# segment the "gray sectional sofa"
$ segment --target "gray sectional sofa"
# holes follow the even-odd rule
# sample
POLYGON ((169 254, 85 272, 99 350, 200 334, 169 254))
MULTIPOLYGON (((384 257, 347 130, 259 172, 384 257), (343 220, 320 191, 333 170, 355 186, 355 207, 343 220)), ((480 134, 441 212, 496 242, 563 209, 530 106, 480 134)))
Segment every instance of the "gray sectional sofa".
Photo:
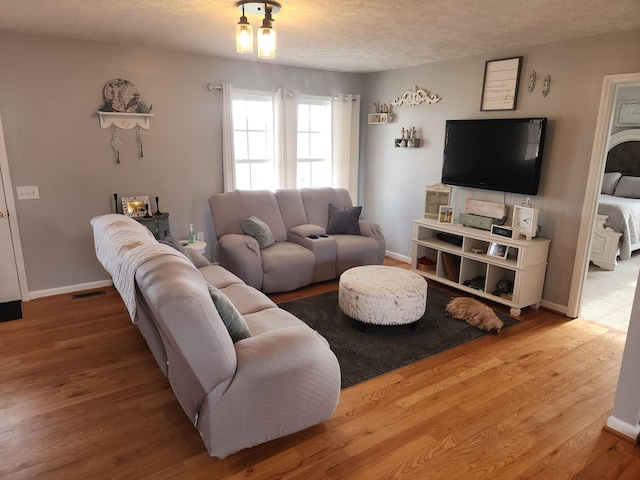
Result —
POLYGON ((284 189, 275 192, 238 190, 211 196, 209 202, 216 237, 215 258, 223 266, 253 287, 268 293, 290 291, 312 283, 334 279, 347 269, 355 266, 383 263, 385 251, 385 240, 379 226, 373 222, 359 219, 360 207, 354 207, 348 191, 340 188, 284 189), (246 226, 246 220, 251 217, 265 224, 268 231, 257 234, 246 226), (273 242, 263 243, 264 235, 272 237, 273 242))
POLYGON ((160 244, 144 226, 126 216, 111 214, 91 219, 97 257, 111 276, 134 322, 142 334, 160 368, 168 380, 182 408, 199 432, 210 455, 222 458, 240 450, 302 430, 329 418, 336 408, 340 390, 340 369, 336 358, 325 339, 293 315, 279 308, 263 293, 247 285, 235 275, 218 265, 212 265, 205 259, 195 266, 194 261, 172 247, 160 244), (244 338, 231 337, 229 325, 235 322, 248 331, 244 338))

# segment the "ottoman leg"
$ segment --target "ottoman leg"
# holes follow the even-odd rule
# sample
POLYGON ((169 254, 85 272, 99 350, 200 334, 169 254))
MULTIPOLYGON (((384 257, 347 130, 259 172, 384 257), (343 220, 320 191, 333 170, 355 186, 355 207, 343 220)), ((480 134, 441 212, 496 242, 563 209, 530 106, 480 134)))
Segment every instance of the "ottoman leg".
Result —
POLYGON ((416 321, 410 324, 409 325, 410 329, 413 330, 417 330, 419 322, 419 320, 416 320, 416 321))
POLYGON ((361 322, 360 323, 360 330, 362 333, 366 333, 367 331, 367 323, 361 322))

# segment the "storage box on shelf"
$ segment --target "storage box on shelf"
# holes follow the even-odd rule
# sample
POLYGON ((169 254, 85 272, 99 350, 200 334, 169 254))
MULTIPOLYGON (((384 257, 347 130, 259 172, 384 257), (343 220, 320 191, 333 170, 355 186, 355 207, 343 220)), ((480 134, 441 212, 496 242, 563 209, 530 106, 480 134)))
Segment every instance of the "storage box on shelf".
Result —
POLYGON ((484 298, 509 306, 511 315, 518 316, 525 307, 539 308, 541 302, 550 240, 542 238, 535 238, 531 240, 519 239, 511 239, 494 235, 487 231, 455 224, 443 224, 431 219, 416 219, 414 223, 412 246, 412 269, 427 278, 484 298), (491 243, 497 243, 509 247, 507 259, 486 254, 491 243), (510 295, 499 293, 498 285, 502 279, 512 283, 513 289, 510 295), (459 245, 445 241, 437 237, 438 232, 458 236, 461 241, 459 245), (431 263, 430 269, 418 268, 418 264, 431 263))

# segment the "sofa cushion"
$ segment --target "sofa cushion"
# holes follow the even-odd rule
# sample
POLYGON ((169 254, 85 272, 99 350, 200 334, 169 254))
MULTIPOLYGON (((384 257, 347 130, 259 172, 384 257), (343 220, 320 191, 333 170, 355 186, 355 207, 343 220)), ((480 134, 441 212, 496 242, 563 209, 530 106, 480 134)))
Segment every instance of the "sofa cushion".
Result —
POLYGON ((361 206, 342 208, 330 203, 327 230, 327 234, 345 234, 360 235, 359 220, 362 208, 361 206))
POLYGON ((234 343, 238 341, 252 336, 246 323, 243 317, 225 294, 211 284, 207 283, 208 290, 218 313, 226 327, 232 340, 234 343))
POLYGON ((620 172, 608 172, 604 174, 603 179, 601 192, 602 194, 613 195, 616 187, 622 175, 620 172))
POLYGON ((275 243, 270 227, 263 221, 253 215, 252 215, 247 218, 243 219, 242 226, 244 233, 256 239, 258 242, 260 249, 267 248, 275 243))
POLYGON ((325 235, 326 233, 325 229, 319 226, 311 224, 303 224, 301 225, 297 225, 289 228, 289 232, 296 235, 303 237, 325 235))

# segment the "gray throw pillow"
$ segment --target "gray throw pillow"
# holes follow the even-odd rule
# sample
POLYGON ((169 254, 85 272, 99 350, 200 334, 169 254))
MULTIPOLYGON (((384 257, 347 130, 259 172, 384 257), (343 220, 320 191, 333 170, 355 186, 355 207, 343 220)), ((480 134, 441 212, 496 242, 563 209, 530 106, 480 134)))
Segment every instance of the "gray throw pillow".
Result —
POLYGON ((619 181, 615 189, 614 196, 630 198, 640 198, 640 177, 622 176, 619 181))
POLYGON ((177 240, 171 236, 168 236, 158 242, 172 247, 187 257, 196 268, 199 268, 204 266, 211 265, 208 259, 198 252, 190 248, 187 248, 184 246, 177 240))
POLYGON ((252 335, 243 317, 225 294, 220 290, 207 282, 207 286, 215 307, 229 333, 232 340, 235 343, 243 339, 251 337, 252 335))
POLYGON ((244 233, 256 239, 261 249, 267 248, 275 243, 271 230, 267 224, 255 216, 252 215, 242 220, 242 226, 244 233))
POLYGON ((342 208, 330 203, 329 206, 329 214, 328 219, 327 234, 345 234, 360 235, 359 220, 362 208, 361 206, 354 207, 342 208))
POLYGON ((623 175, 619 172, 608 172, 604 174, 603 179, 601 192, 602 194, 613 195, 618 182, 623 175))
POLYGON ((211 262, 202 254, 196 250, 189 248, 185 247, 184 249, 186 253, 185 254, 194 265, 197 269, 205 266, 211 265, 211 262))

